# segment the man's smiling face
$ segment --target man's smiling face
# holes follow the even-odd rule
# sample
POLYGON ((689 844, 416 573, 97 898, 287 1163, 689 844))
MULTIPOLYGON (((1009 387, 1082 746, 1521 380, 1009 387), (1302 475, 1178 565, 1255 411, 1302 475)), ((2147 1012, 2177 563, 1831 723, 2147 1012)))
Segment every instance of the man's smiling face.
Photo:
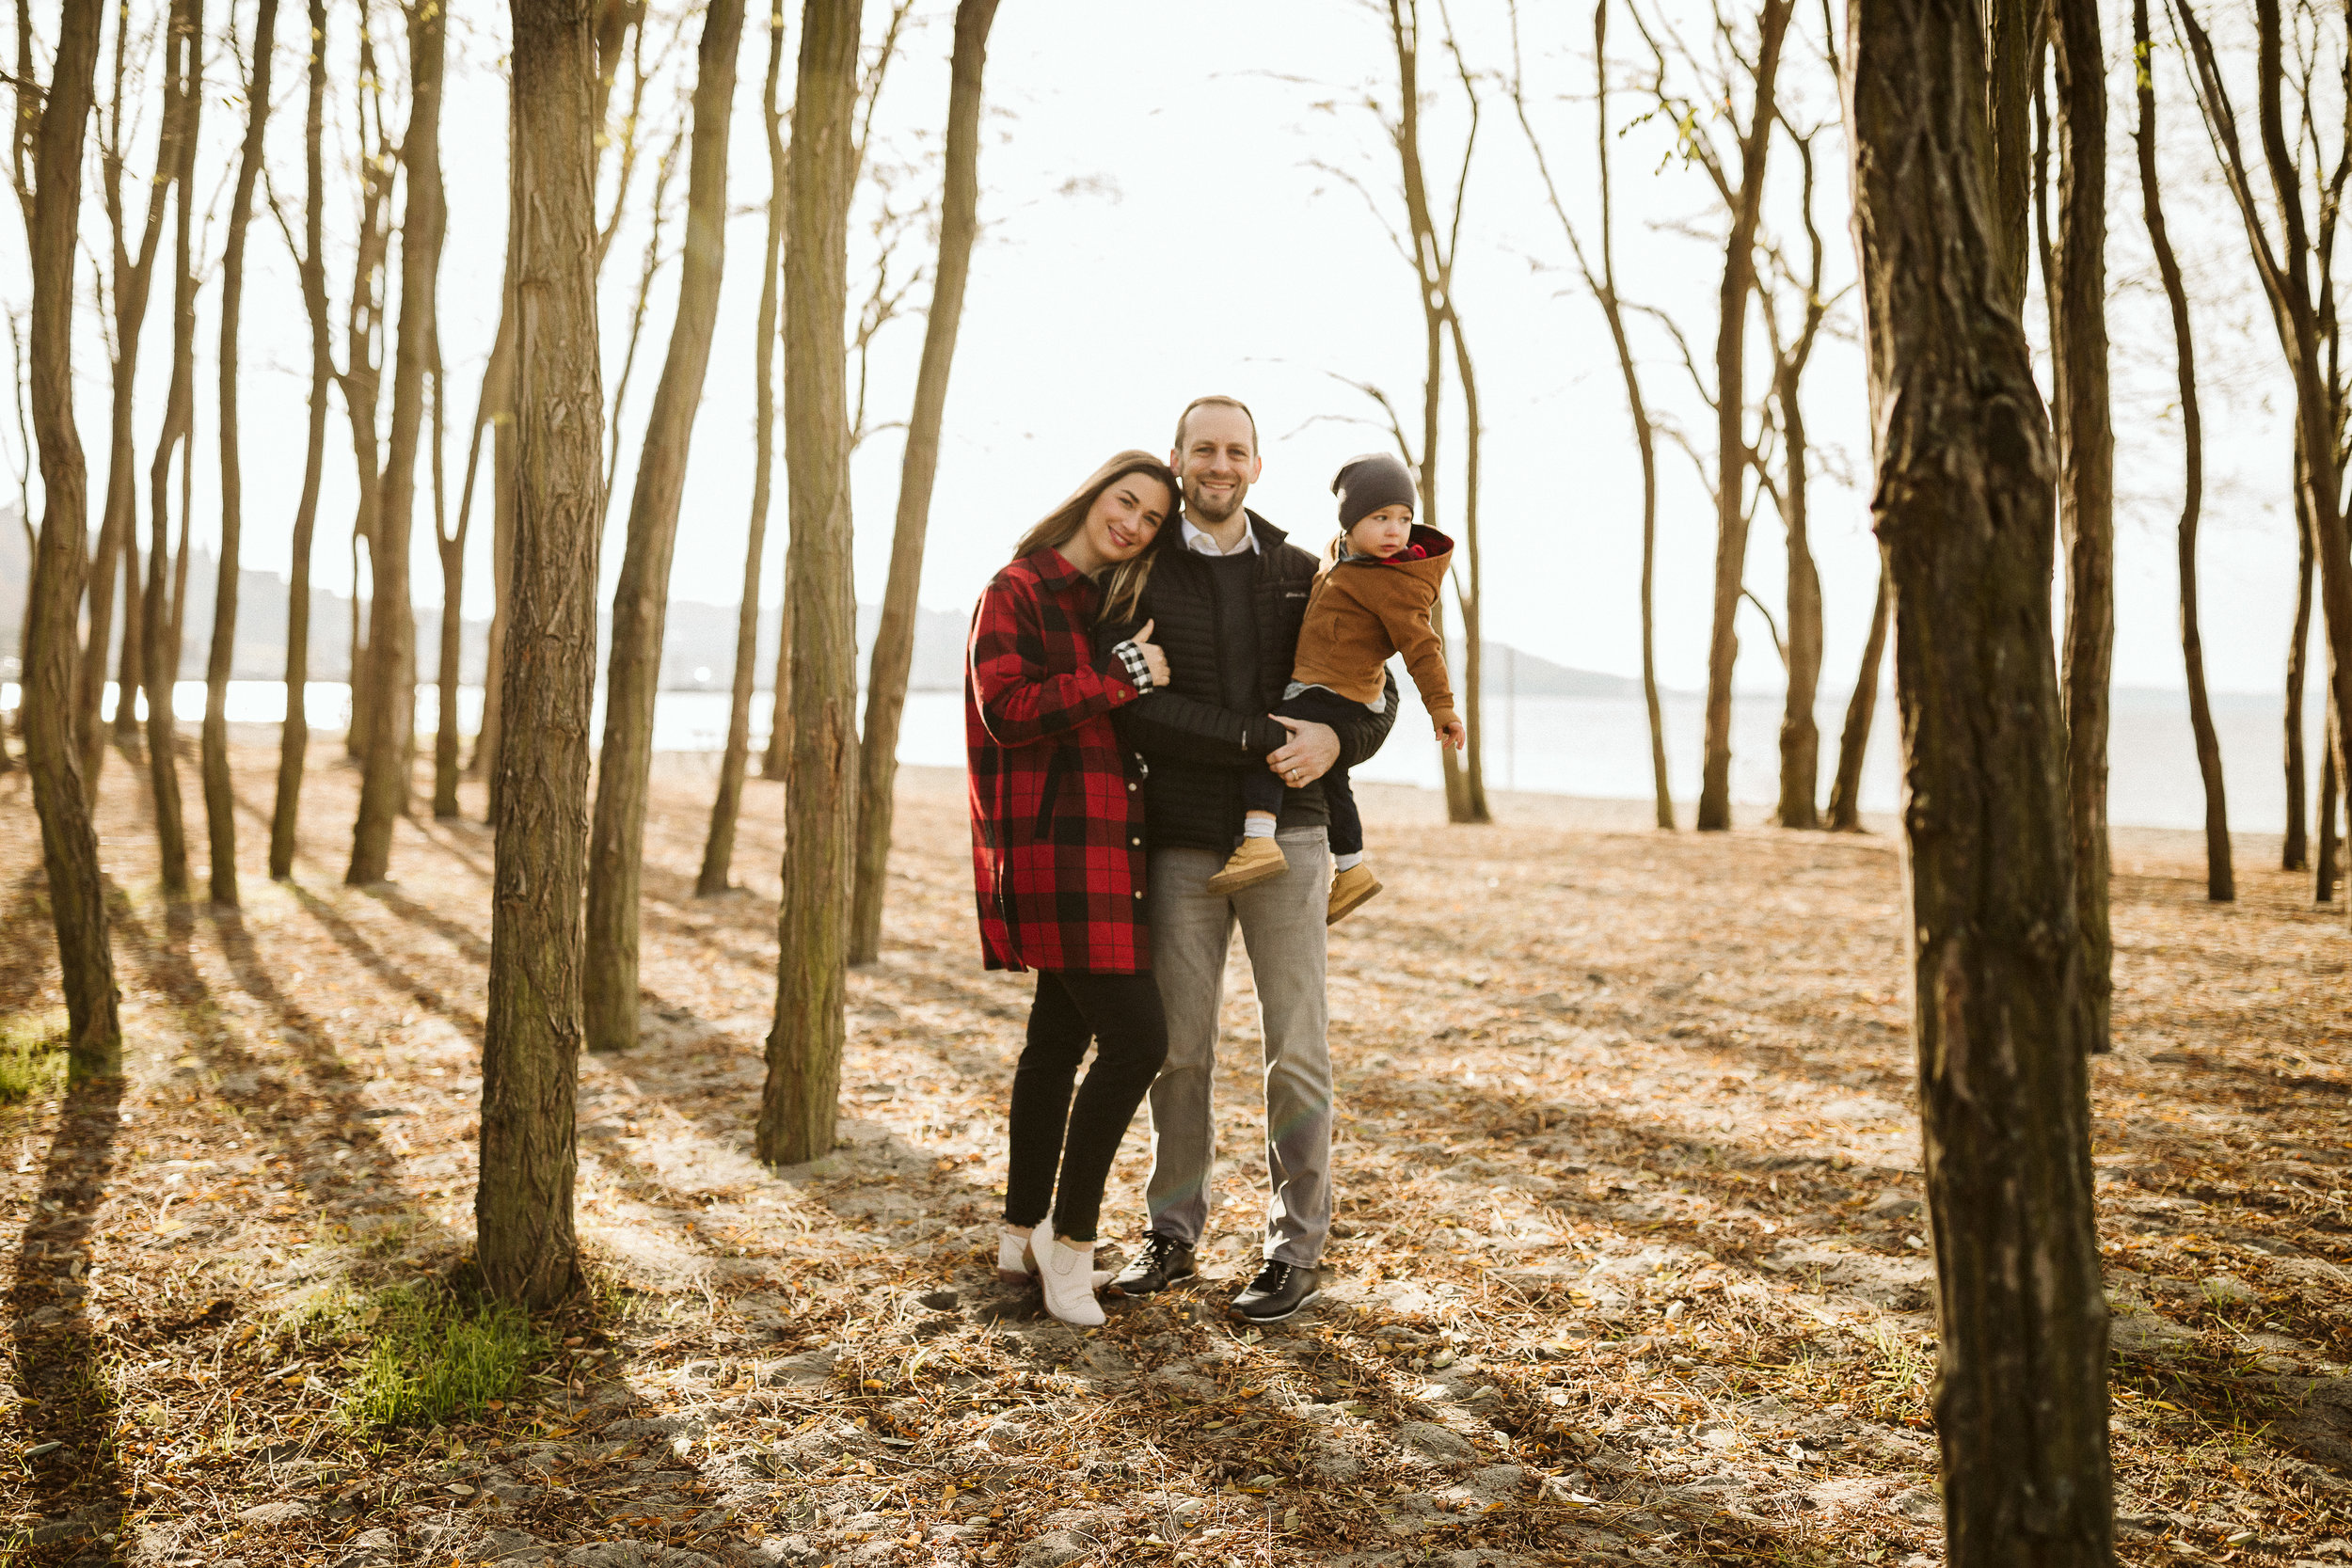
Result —
POLYGON ((1169 458, 1182 484, 1185 510, 1198 526, 1212 526, 1227 522, 1241 510, 1248 491, 1262 471, 1251 418, 1242 409, 1212 403, 1194 409, 1185 420, 1181 446, 1169 458))

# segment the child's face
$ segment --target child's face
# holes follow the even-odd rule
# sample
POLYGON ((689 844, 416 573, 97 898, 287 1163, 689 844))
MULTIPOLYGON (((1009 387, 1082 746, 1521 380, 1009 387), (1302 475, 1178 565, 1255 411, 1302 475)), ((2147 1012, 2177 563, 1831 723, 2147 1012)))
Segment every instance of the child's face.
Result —
POLYGON ((1348 535, 1351 551, 1385 559, 1394 556, 1408 544, 1413 519, 1412 509, 1402 504, 1391 504, 1368 515, 1354 525, 1348 535))

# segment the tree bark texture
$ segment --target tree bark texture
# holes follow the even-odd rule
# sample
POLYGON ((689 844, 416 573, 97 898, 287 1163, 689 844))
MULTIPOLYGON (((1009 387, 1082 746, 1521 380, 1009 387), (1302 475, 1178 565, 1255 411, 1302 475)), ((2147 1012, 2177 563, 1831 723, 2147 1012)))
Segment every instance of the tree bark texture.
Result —
POLYGON ((2185 476, 2184 502, 2177 536, 2181 630, 2193 733, 2204 794, 2209 900, 2232 901, 2234 888, 2224 777, 2206 685, 2198 605, 2197 541, 2201 509, 2201 421, 2192 328, 2185 285, 2163 213, 2156 160, 2156 115, 2148 0, 2133 0, 2133 27, 2137 117, 2136 146, 2143 214, 2169 309, 2176 348, 2176 373, 2182 413, 2185 476))
POLYGON ((484 1276, 500 1296, 536 1308, 566 1296, 580 1277, 573 1202, 577 1160, 575 1109, 585 951, 582 906, 591 705, 595 681, 603 404, 596 313, 594 181, 598 77, 591 25, 596 0, 513 0, 512 198, 516 288, 517 498, 505 697, 508 719, 499 749, 492 945, 485 1027, 477 1223, 484 1276))
POLYGON ((893 820, 897 746, 912 660, 916 602, 950 372, 977 229, 978 137, 986 46, 998 0, 959 0, 952 57, 939 250, 917 384, 904 451, 891 561, 870 666, 856 814, 858 844, 850 962, 867 963, 878 958, 893 820))
POLYGON ((144 225, 135 257, 125 244, 125 211, 121 194, 126 28, 117 28, 113 132, 101 148, 102 180, 112 236, 115 350, 106 496, 89 581, 87 637, 81 658, 77 728, 86 784, 94 792, 103 766, 105 732, 101 714, 107 666, 112 652, 114 585, 119 570, 125 577, 123 631, 125 653, 117 696, 122 715, 134 707, 138 667, 135 438, 134 424, 136 365, 168 191, 177 166, 169 136, 158 136, 156 167, 150 182, 144 225))
POLYGON ((402 222, 401 300, 387 455, 371 547, 372 587, 368 655, 371 695, 361 791, 346 882, 363 886, 388 878, 393 826, 409 809, 415 626, 408 570, 415 494, 415 467, 424 419, 424 382, 437 339, 437 286, 444 217, 438 136, 447 14, 437 5, 420 7, 410 24, 411 113, 401 143, 407 195, 402 222))
MULTIPOLYGON (((87 471, 72 405, 72 341, 74 272, 86 129, 92 104, 103 7, 101 0, 62 0, 51 78, 33 136, 36 184, 27 233, 32 293, 27 367, 31 413, 43 485, 44 512, 30 587, 22 721, 68 1011, 70 1075, 76 1081, 121 1072, 121 1048, 116 988, 91 806, 82 777, 74 727, 78 608, 87 568, 87 471)), ((18 112, 31 100, 31 84, 18 83, 18 112)))
MULTIPOLYGON (((442 575, 444 606, 439 632, 437 672, 437 707, 433 809, 436 819, 453 819, 462 816, 458 797, 462 750, 457 704, 462 676, 462 620, 465 554, 485 434, 510 393, 512 364, 513 245, 510 231, 500 322, 478 398, 454 530, 443 535, 437 516, 436 543, 442 575)), ((437 454, 440 371, 436 364, 436 447, 437 454)))
MULTIPOLYGON (((771 689, 771 736, 762 757, 762 777, 774 782, 787 779, 790 769, 792 668, 791 633, 793 614, 789 587, 789 557, 787 548, 785 576, 787 591, 780 607, 777 649, 771 689)), ((787 463, 785 476, 788 515, 791 476, 787 463)))
POLYGON ((324 134, 327 20, 326 0, 310 0, 305 151, 305 230, 302 254, 297 258, 301 292, 311 336, 311 370, 303 483, 294 521, 285 673, 286 705, 273 809, 268 872, 275 880, 290 878, 298 843, 299 800, 309 740, 306 692, 309 671, 311 555, 322 480, 333 360, 324 259, 324 134))
POLYGON ((2324 750, 2316 813, 2317 847, 2312 867, 2314 902, 2327 903, 2334 900, 2335 885, 2340 876, 2341 846, 2339 799, 2341 794, 2335 765, 2335 716, 2331 710, 2328 717, 2329 736, 2324 750))
MULTIPOLYGON (((369 736, 373 734, 372 664, 366 653, 371 592, 364 588, 360 563, 364 549, 372 578, 383 455, 378 424, 393 175, 398 150, 385 125, 380 94, 372 90, 358 97, 361 146, 369 144, 366 126, 373 106, 373 154, 360 166, 361 210, 354 254, 353 282, 345 312, 346 357, 339 381, 354 447, 357 495, 352 534, 353 589, 347 658, 350 690, 350 714, 345 736, 346 755, 362 763, 369 736)), ((367 82, 380 81, 366 9, 358 16, 360 76, 367 82)))
POLYGON ((1986 96, 1991 154, 1991 198, 2000 279, 2010 309, 2021 312, 2026 299, 2031 256, 2032 134, 2033 86, 2041 71, 2046 40, 2046 0, 1987 0, 1984 15, 1987 67, 1986 96))
POLYGON ((1775 125, 1777 72, 1794 0, 1763 0, 1749 124, 1740 137, 1740 179, 1733 194, 1718 302, 1719 315, 1715 357, 1717 417, 1717 538, 1701 787, 1695 825, 1705 832, 1731 827, 1730 790, 1732 681, 1738 652, 1736 619, 1742 594, 1749 518, 1744 503, 1750 451, 1745 434, 1745 348, 1748 299, 1756 281, 1755 247, 1762 203, 1767 159, 1775 125))
POLYGON ((1878 590, 1853 689, 1851 694, 1841 731, 1838 760, 1829 799, 1826 827, 1833 832, 1861 832, 1859 795, 1863 767, 1872 725, 1892 604, 1892 582, 1883 560, 1878 590))
MULTIPOLYGON (((238 342, 246 250, 254 188, 260 178, 269 102, 277 0, 259 0, 251 49, 251 75, 246 87, 248 119, 230 214, 222 267, 218 399, 219 439, 220 533, 214 620, 207 666, 207 701, 201 735, 203 793, 206 805, 210 857, 209 892, 215 905, 237 905, 235 802, 229 773, 226 698, 233 663, 241 548, 242 491, 237 409, 238 342)), ((286 696, 290 709, 300 698, 291 688, 286 696)))
MULTIPOLYGON (((111 724, 115 743, 135 757, 141 744, 140 721, 137 716, 137 695, 144 684, 144 566, 138 545, 135 500, 128 515, 122 547, 123 627, 118 657, 117 705, 111 724)), ((89 775, 94 786, 96 773, 89 775)))
POLYGON ((2304 706, 2313 589, 2312 529, 2308 490, 2303 474, 2299 428, 2296 434, 2295 511, 2297 523, 2298 555, 2297 587, 2285 672, 2283 757, 2287 821, 2282 840, 2281 870, 2293 872, 2310 869, 2306 818, 2309 792, 2304 733, 2304 706))
POLYGON ((732 856, 748 759, 750 725, 757 666, 761 581, 773 467, 775 411, 774 363, 787 161, 782 132, 784 112, 778 100, 785 34, 781 8, 771 10, 768 57, 761 110, 771 177, 755 346, 755 467, 727 737, 695 895, 713 897, 730 891, 732 856))
POLYGON ((586 1040, 591 1051, 620 1051, 637 1043, 641 869, 656 703, 672 560, 694 418, 701 402, 723 277, 726 168, 744 0, 710 0, 699 47, 689 169, 687 232, 675 325, 648 419, 636 474, 621 570, 614 593, 604 732, 596 776, 588 881, 588 940, 597 959, 585 973, 586 1040))
POLYGON ((172 703, 182 655, 179 618, 171 587, 169 479, 172 454, 179 450, 184 472, 192 461, 194 331, 198 283, 193 252, 194 165, 200 125, 203 17, 202 0, 177 0, 167 37, 167 119, 173 149, 175 206, 173 358, 163 426, 151 469, 151 539, 142 612, 142 678, 147 699, 146 739, 162 887, 167 898, 184 898, 188 885, 185 836, 177 766, 175 717, 172 703))
POLYGON ((804 0, 791 135, 785 280, 786 406, 790 531, 787 599, 791 607, 792 729, 783 860, 778 999, 757 1131, 758 1157, 770 1164, 797 1164, 827 1154, 834 1144, 842 1050, 856 778, 856 656, 843 318, 846 295, 846 229, 852 185, 862 0, 804 0))
POLYGON ((2056 467, 2024 331, 2008 301, 1985 168, 1985 63, 1971 0, 1858 0, 1851 13, 1850 97, 1876 461, 1872 509, 1895 593, 1897 689, 1904 740, 1904 807, 1923 1146, 1938 1284, 1940 1368, 1933 1390, 1949 1561, 1957 1568, 2073 1568, 2112 1561, 2106 1308, 2092 1213, 2082 974, 2050 609, 2056 467))
POLYGON ((1805 466, 1809 459, 1796 374, 1785 374, 1776 397, 1781 412, 1785 473, 1783 484, 1787 543, 1787 689, 1780 730, 1780 795, 1775 820, 1783 829, 1819 828, 1818 786, 1820 735, 1814 713, 1823 653, 1823 607, 1819 573, 1810 549, 1805 466))
POLYGON ((2057 103, 2058 224, 2054 253, 2054 379, 2058 401, 2059 519, 2067 563, 2062 677, 2068 732, 2070 820, 2075 847, 2078 928, 2085 949, 2086 1049, 2106 1051, 2112 982, 2106 783, 2114 619, 2113 441, 2110 420, 2105 259, 2106 221, 2106 87, 2097 0, 2051 0, 2057 103))

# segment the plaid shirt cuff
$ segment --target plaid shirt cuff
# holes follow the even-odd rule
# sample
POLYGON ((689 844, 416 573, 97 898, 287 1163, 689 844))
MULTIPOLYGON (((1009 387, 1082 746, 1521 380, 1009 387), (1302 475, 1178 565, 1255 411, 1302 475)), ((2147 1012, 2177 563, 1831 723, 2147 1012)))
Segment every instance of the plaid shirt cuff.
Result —
POLYGON ((1116 645, 1112 651, 1121 663, 1130 681, 1139 692, 1147 692, 1154 688, 1146 659, 1133 641, 1125 641, 1116 645))

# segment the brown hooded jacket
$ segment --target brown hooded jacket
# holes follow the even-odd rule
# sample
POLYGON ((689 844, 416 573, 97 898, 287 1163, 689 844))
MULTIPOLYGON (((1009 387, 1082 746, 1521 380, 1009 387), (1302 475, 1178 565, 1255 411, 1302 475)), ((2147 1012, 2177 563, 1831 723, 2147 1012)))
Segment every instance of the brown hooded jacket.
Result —
POLYGON ((1431 610, 1451 562, 1453 541, 1438 531, 1417 523, 1411 530, 1406 552, 1421 547, 1418 558, 1353 555, 1327 561, 1315 583, 1297 641, 1292 680, 1297 684, 1324 687, 1354 701, 1373 705, 1383 698, 1383 666, 1391 655, 1401 653, 1434 725, 1441 730, 1458 717, 1445 664, 1442 641, 1431 623, 1431 610))

